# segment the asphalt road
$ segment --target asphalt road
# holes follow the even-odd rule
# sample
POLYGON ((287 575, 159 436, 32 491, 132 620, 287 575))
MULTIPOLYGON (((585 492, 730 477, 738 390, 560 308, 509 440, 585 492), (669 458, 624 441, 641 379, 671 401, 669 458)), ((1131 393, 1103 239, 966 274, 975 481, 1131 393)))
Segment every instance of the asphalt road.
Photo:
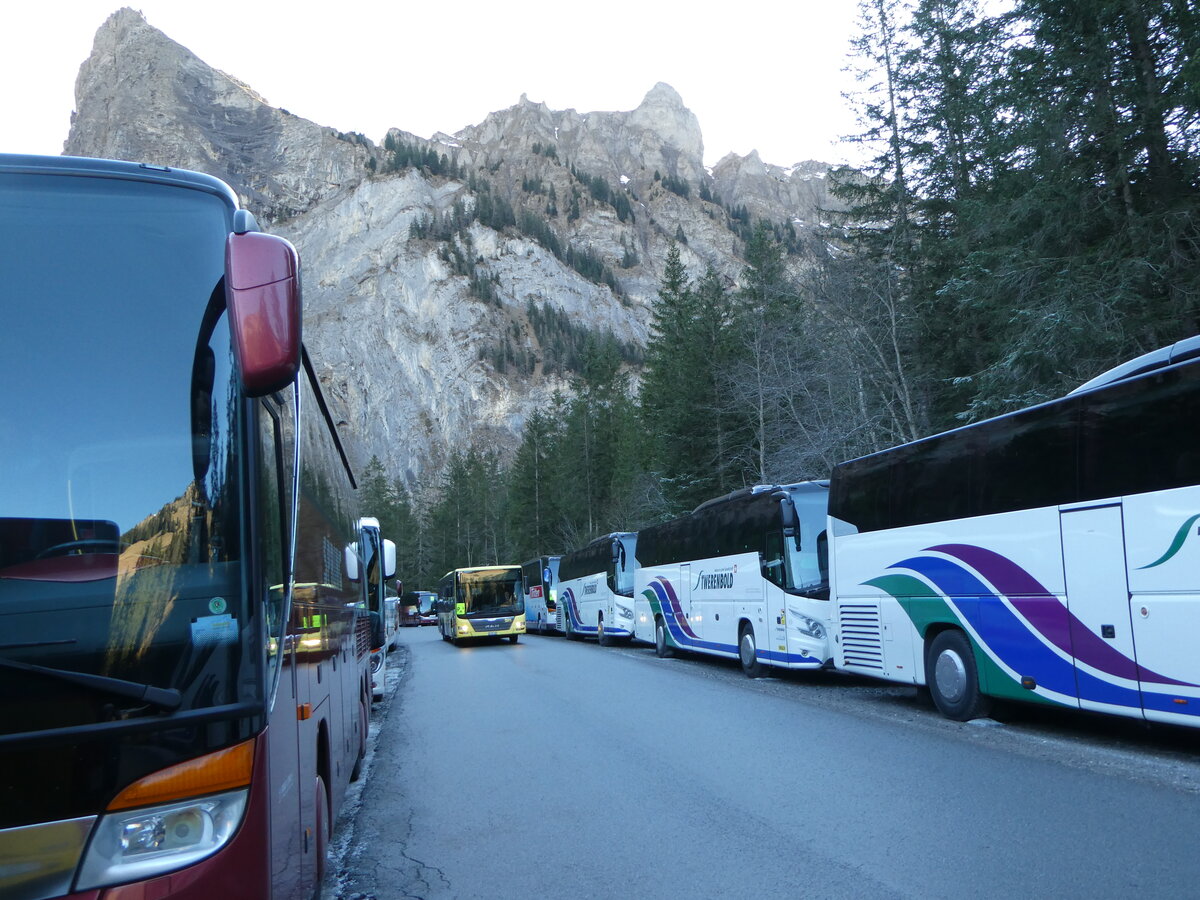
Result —
POLYGON ((751 682, 731 663, 696 657, 660 661, 644 646, 609 648, 540 636, 459 649, 441 641, 435 628, 403 629, 386 700, 377 706, 367 771, 339 822, 325 898, 384 900, 395 898, 750 897, 1200 897, 1200 732, 1155 729, 1101 717, 1053 716, 1022 706, 1001 711, 997 719, 965 724, 944 720, 909 689, 828 673, 788 673, 751 682))

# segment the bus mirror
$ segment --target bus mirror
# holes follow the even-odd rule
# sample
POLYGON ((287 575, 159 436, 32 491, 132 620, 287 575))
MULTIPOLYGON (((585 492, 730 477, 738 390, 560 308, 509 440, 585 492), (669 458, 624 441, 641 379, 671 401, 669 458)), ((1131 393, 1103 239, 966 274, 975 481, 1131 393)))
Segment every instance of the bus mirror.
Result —
POLYGON ((404 592, 403 584, 402 580, 397 578, 394 583, 396 594, 398 596, 403 596, 404 592))
POLYGON ((396 545, 393 541, 386 539, 383 542, 383 578, 389 578, 395 575, 397 563, 396 545))
POLYGON ((352 582, 358 582, 360 578, 359 556, 354 543, 345 546, 344 551, 344 564, 347 579, 352 582))
POLYGON ((781 520, 785 532, 792 531, 796 528, 797 520, 796 510, 791 498, 784 496, 780 498, 781 520))
POLYGON ((794 503, 790 497, 785 496, 780 499, 782 529, 785 538, 792 538, 797 551, 801 551, 801 533, 798 525, 797 514, 794 503))
POLYGON ((291 384, 299 370, 301 346, 301 311, 298 254, 292 245, 282 238, 257 232, 229 235, 226 242, 225 267, 225 291, 235 352, 239 363, 243 390, 250 397, 264 396, 291 384))

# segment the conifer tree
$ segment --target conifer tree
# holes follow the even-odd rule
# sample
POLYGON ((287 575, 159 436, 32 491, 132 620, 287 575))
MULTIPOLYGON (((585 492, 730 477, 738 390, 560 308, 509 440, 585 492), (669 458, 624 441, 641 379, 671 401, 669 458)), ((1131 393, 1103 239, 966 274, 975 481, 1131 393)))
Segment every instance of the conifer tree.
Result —
POLYGON ((717 275, 710 270, 698 286, 692 287, 682 265, 677 244, 669 250, 652 322, 640 395, 640 413, 646 444, 645 451, 648 468, 659 475, 663 493, 675 512, 682 512, 741 483, 741 473, 734 462, 739 455, 736 439, 738 414, 727 403, 721 378, 735 349, 730 328, 733 318, 731 301, 717 275))
POLYGON ((561 405, 560 401, 546 410, 536 408, 526 421, 521 443, 508 473, 509 515, 518 559, 523 560, 560 551, 555 530, 562 504, 572 488, 560 478, 555 462, 558 456, 560 437, 560 424, 554 410, 561 405))

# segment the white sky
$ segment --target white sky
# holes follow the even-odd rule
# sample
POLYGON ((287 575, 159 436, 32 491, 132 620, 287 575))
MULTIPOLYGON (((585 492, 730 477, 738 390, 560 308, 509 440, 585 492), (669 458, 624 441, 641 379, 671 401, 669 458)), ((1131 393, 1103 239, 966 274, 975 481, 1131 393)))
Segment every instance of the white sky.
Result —
MULTIPOLYGON (((766 162, 786 166, 809 158, 838 163, 856 155, 837 139, 857 129, 841 93, 853 86, 843 69, 855 18, 856 0, 751 0, 745 4, 691 5, 655 0, 613 0, 581 5, 569 0, 460 0, 456 4, 413 0, 339 0, 332 2, 261 0, 142 0, 133 3, 151 24, 210 64, 248 84, 272 105, 342 131, 359 131, 378 143, 391 126, 425 137, 479 123, 488 113, 515 105, 523 92, 553 109, 633 110, 657 81, 670 83, 700 120, 708 165, 731 151, 744 155, 756 148, 766 162)), ((99 26, 120 4, 119 0, 43 0, 39 3, 10 2, 0 18, 0 152, 61 153, 74 103, 74 81, 99 26)))

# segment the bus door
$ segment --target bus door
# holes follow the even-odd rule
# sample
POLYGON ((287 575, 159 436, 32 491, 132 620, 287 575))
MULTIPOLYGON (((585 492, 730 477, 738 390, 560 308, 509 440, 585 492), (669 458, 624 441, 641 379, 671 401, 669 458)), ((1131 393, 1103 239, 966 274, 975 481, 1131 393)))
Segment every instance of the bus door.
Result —
POLYGON ((325 654, 327 615, 322 597, 323 585, 312 585, 305 602, 293 607, 298 613, 296 720, 298 732, 298 757, 297 778, 300 797, 303 858, 300 867, 300 878, 305 885, 315 885, 315 859, 317 806, 314 785, 318 769, 317 747, 320 716, 329 714, 329 706, 322 703, 323 678, 318 671, 325 654))
POLYGON ((541 573, 541 581, 539 585, 542 592, 542 604, 546 610, 546 622, 557 621, 557 599, 553 573, 550 566, 546 564, 541 573))
POLYGON ((680 608, 685 620, 680 624, 680 628, 686 625, 684 631, 686 637, 688 628, 698 638, 703 638, 703 630, 702 611, 698 609, 699 604, 693 600, 693 576, 690 563, 684 563, 679 565, 679 576, 677 580, 677 591, 680 608))
POLYGON ((304 857, 301 790, 296 774, 300 764, 299 679, 299 621, 295 605, 303 600, 303 588, 295 588, 291 597, 287 596, 294 554, 292 529, 300 502, 295 490, 294 472, 297 466, 295 432, 295 398, 282 403, 278 395, 259 401, 260 450, 263 461, 258 496, 261 519, 258 542, 264 553, 263 564, 267 581, 263 623, 267 634, 267 664, 272 675, 266 734, 271 805, 270 822, 271 884, 280 897, 301 895, 301 865, 304 857))
POLYGON ((301 790, 295 774, 299 765, 299 724, 297 718, 298 674, 297 669, 297 650, 299 638, 290 627, 274 652, 282 654, 281 671, 273 706, 270 711, 268 733, 272 807, 272 822, 285 823, 271 829, 272 884, 281 892, 281 896, 298 895, 300 891, 301 862, 304 855, 303 843, 301 790))
POLYGON ((762 625, 756 625, 756 629, 761 632, 756 639, 760 649, 786 655, 788 651, 787 603, 788 595, 784 590, 788 576, 786 564, 785 537, 781 530, 766 533, 761 564, 762 578, 760 582, 761 597, 760 601, 765 619, 762 625))
POLYGON ((1193 685, 1200 684, 1200 654, 1196 654, 1194 636, 1200 633, 1200 487, 1128 497, 1124 502, 1124 515, 1129 524, 1126 552, 1131 594, 1132 619, 1146 718, 1173 722, 1178 715, 1194 716, 1200 703, 1193 685))
POLYGON ((1071 643, 1075 659, 1076 693, 1081 708, 1112 712, 1114 704, 1140 709, 1140 700, 1135 694, 1132 701, 1124 692, 1104 686, 1132 681, 1136 686, 1136 671, 1131 661, 1123 672, 1119 659, 1134 660, 1134 646, 1125 558, 1122 507, 1118 504, 1063 511, 1060 516, 1067 603, 1070 614, 1071 643))

